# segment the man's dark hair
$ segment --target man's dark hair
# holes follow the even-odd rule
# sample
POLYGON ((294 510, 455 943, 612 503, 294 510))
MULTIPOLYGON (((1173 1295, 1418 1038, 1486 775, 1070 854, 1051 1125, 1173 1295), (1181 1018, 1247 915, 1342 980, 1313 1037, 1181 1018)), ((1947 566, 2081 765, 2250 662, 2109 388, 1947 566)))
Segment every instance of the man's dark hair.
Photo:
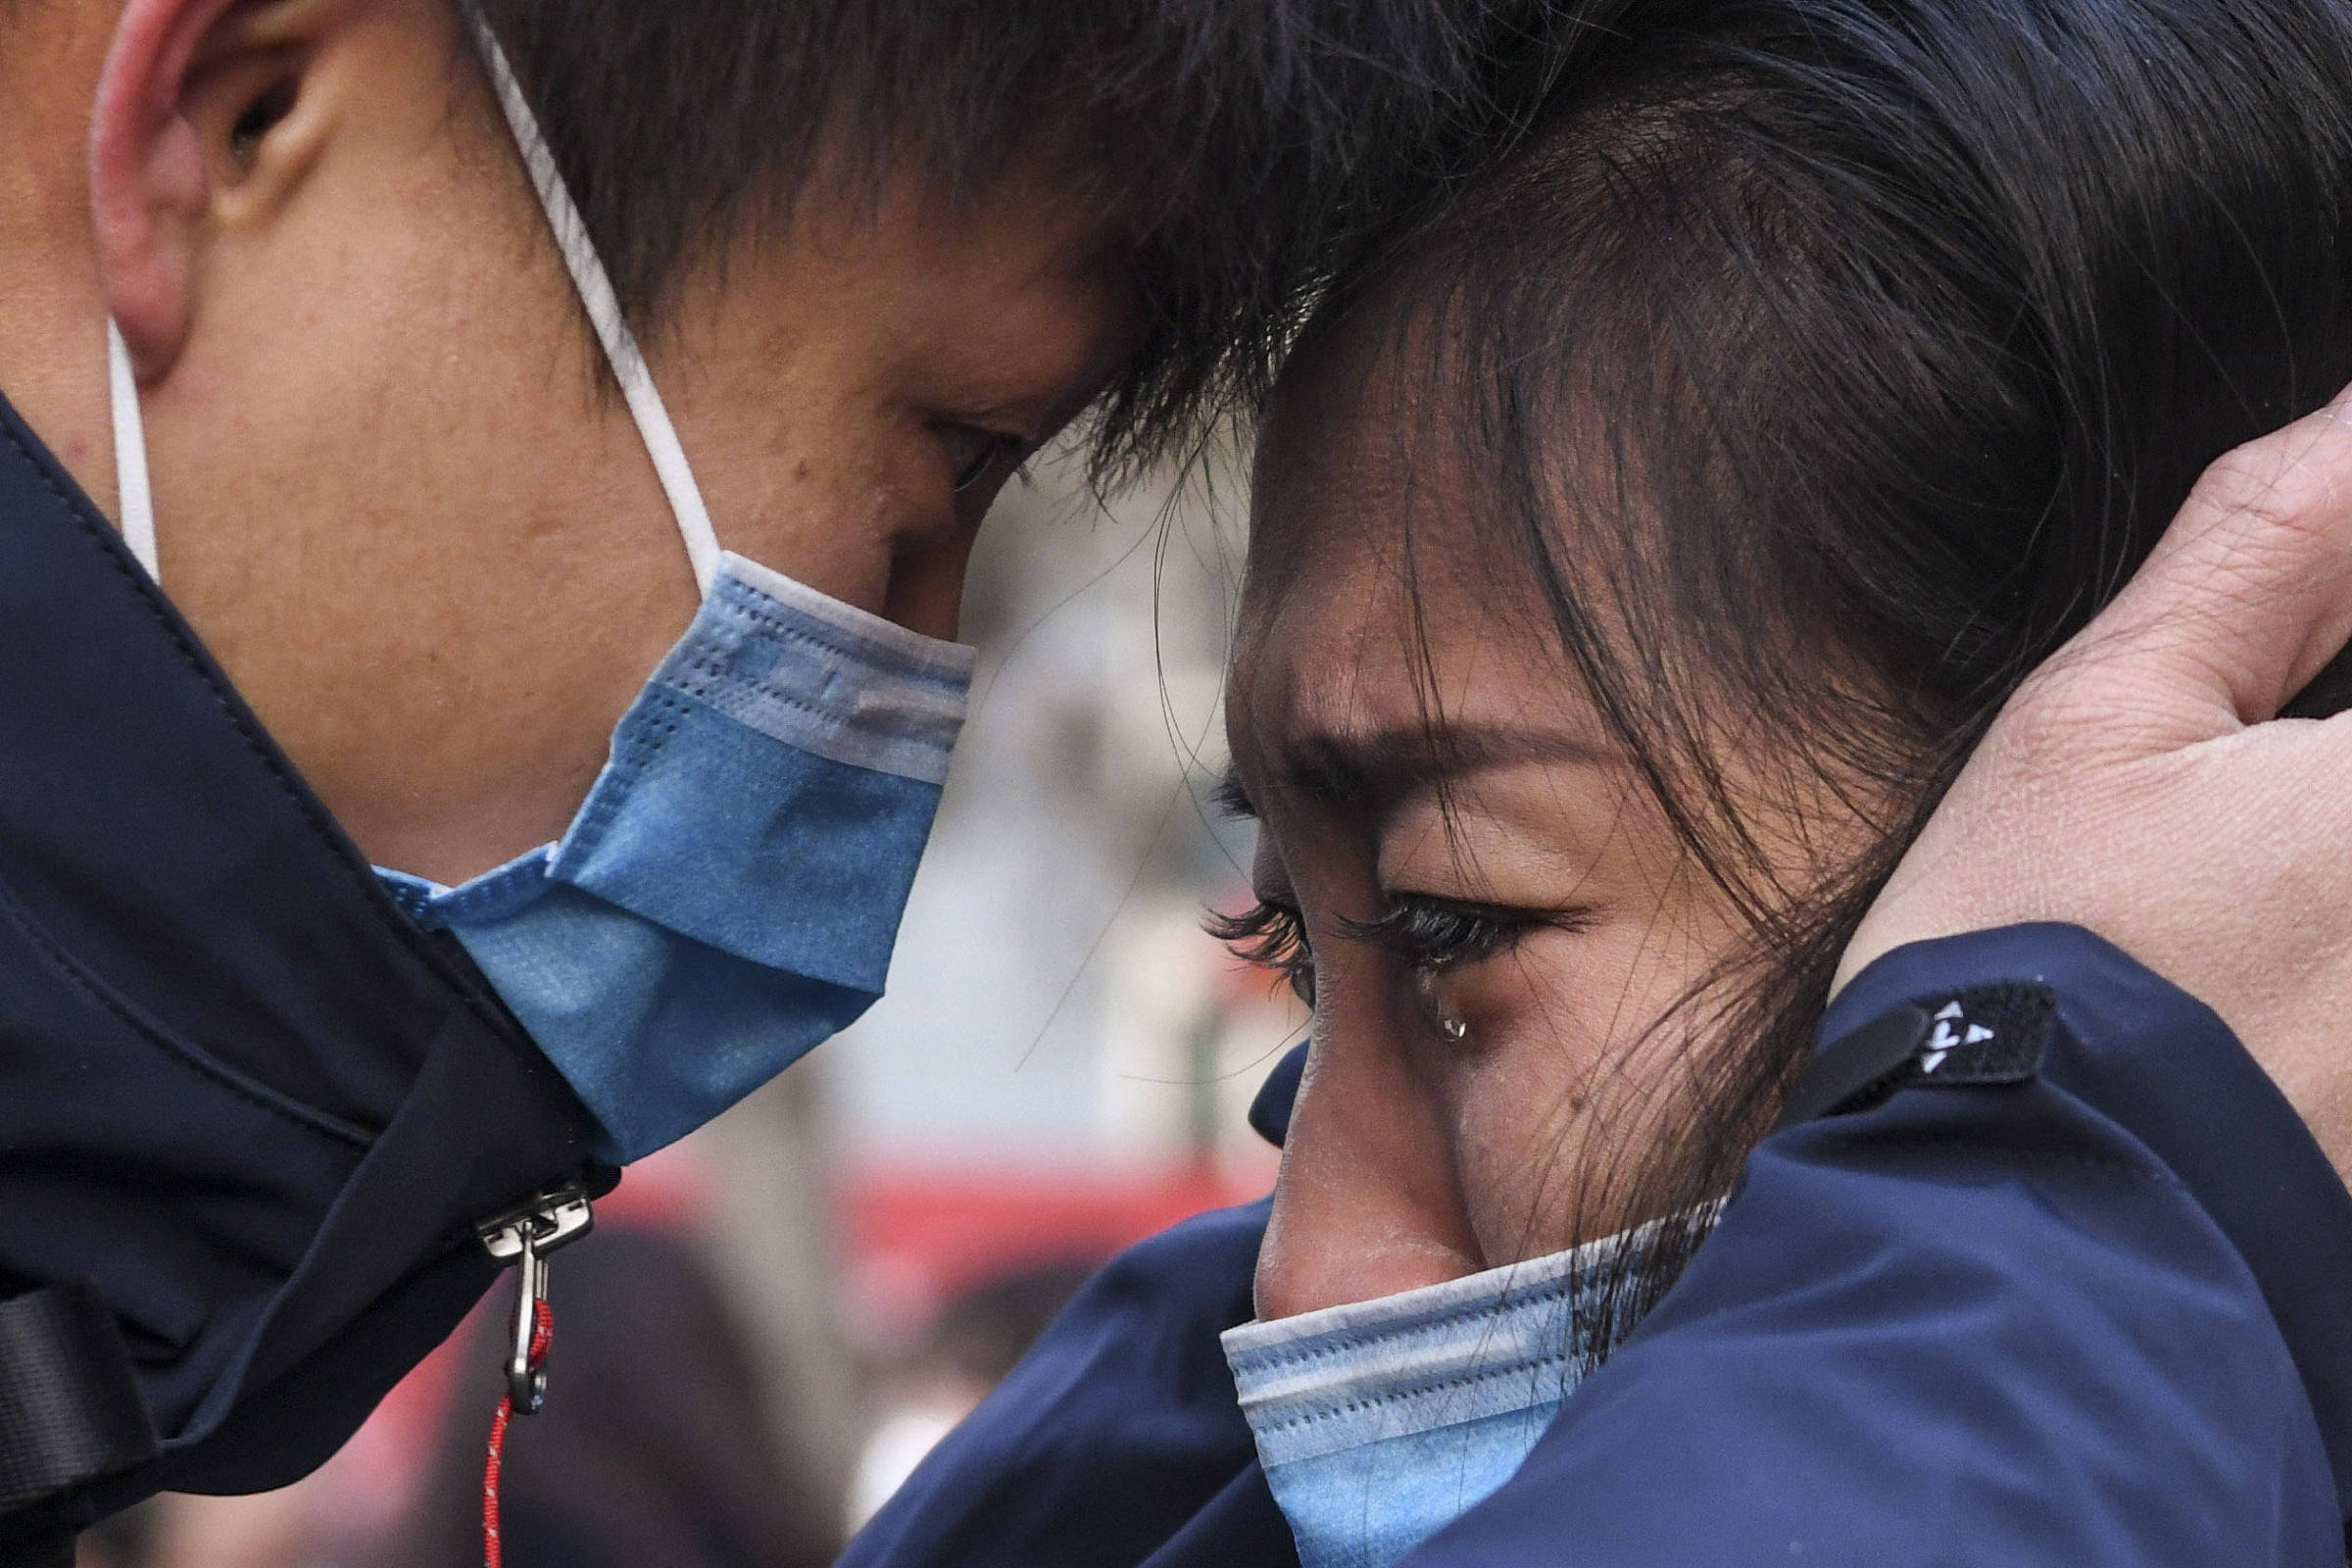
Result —
POLYGON ((826 159, 847 161, 852 177, 876 176, 905 159, 966 194, 1046 137, 1064 137, 1128 228, 1144 312, 1140 349, 1097 412, 1096 462, 1106 472, 1178 447, 1224 408, 1259 394, 1305 305, 1342 258, 1388 231, 1496 128, 1506 58, 1540 59, 1542 0, 477 0, 508 50, 627 312, 642 324, 658 321, 685 264, 749 215, 784 213, 826 159))

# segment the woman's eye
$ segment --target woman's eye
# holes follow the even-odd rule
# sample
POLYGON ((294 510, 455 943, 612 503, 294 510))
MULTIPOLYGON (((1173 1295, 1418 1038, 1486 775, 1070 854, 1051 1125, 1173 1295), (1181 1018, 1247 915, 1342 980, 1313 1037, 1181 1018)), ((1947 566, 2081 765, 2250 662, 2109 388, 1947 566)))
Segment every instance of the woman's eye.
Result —
POLYGON ((1263 900, 1239 916, 1212 912, 1203 923, 1210 936, 1227 945, 1242 960, 1281 975, 1300 1002, 1311 1010, 1315 1002, 1315 976, 1313 956, 1301 914, 1295 907, 1263 900))
POLYGON ((1560 926, 1573 923, 1571 917, 1411 895, 1392 898, 1388 907, 1371 920, 1346 922, 1348 937, 1397 956, 1418 978, 1433 978, 1506 951, 1537 926, 1560 926))
POLYGON ((952 491, 960 494, 975 487, 1002 468, 1010 468, 1016 464, 1025 442, 1018 436, 950 421, 936 427, 949 458, 952 491))

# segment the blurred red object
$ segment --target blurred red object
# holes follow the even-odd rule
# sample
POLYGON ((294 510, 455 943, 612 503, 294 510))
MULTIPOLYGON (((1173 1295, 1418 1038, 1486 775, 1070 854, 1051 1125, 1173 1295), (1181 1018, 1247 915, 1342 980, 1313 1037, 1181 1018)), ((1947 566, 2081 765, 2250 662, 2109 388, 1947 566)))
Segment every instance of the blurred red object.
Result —
POLYGON ((1195 1213, 1262 1198, 1263 1185, 1244 1183, 1210 1165, 1189 1164, 1170 1169, 1124 1174, 1096 1168, 1041 1169, 877 1167, 844 1173, 838 1184, 839 1227, 853 1325, 883 1350, 921 1336, 946 1300, 981 1281, 1031 1265, 1073 1260, 1098 1261, 1195 1213))

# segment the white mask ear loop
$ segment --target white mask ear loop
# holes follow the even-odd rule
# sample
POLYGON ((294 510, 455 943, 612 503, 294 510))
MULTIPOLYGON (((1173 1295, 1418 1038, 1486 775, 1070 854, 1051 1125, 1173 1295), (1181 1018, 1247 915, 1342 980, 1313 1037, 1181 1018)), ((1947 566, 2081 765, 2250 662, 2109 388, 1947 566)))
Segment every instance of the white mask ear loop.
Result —
POLYGON ((125 342, 111 317, 108 325, 110 402, 122 530, 125 544, 151 577, 160 584, 154 517, 141 409, 134 374, 125 342))
POLYGON ((564 182, 551 150, 493 31, 475 7, 466 5, 466 15, 501 106, 535 187, 559 248, 665 492, 700 588, 707 595, 719 564, 720 547, 689 463, 585 225, 564 182))

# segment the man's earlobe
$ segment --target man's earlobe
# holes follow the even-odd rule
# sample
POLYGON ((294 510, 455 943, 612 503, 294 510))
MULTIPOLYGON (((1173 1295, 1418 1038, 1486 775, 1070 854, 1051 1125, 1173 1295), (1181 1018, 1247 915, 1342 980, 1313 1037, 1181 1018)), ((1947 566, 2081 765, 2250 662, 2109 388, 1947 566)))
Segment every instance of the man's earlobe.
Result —
POLYGON ((128 0, 103 69, 92 116, 88 175, 102 289, 142 381, 163 374, 178 356, 194 319, 206 257, 222 224, 253 217, 307 160, 299 153, 274 158, 275 144, 300 106, 304 72, 322 20, 343 6, 318 0, 128 0))

